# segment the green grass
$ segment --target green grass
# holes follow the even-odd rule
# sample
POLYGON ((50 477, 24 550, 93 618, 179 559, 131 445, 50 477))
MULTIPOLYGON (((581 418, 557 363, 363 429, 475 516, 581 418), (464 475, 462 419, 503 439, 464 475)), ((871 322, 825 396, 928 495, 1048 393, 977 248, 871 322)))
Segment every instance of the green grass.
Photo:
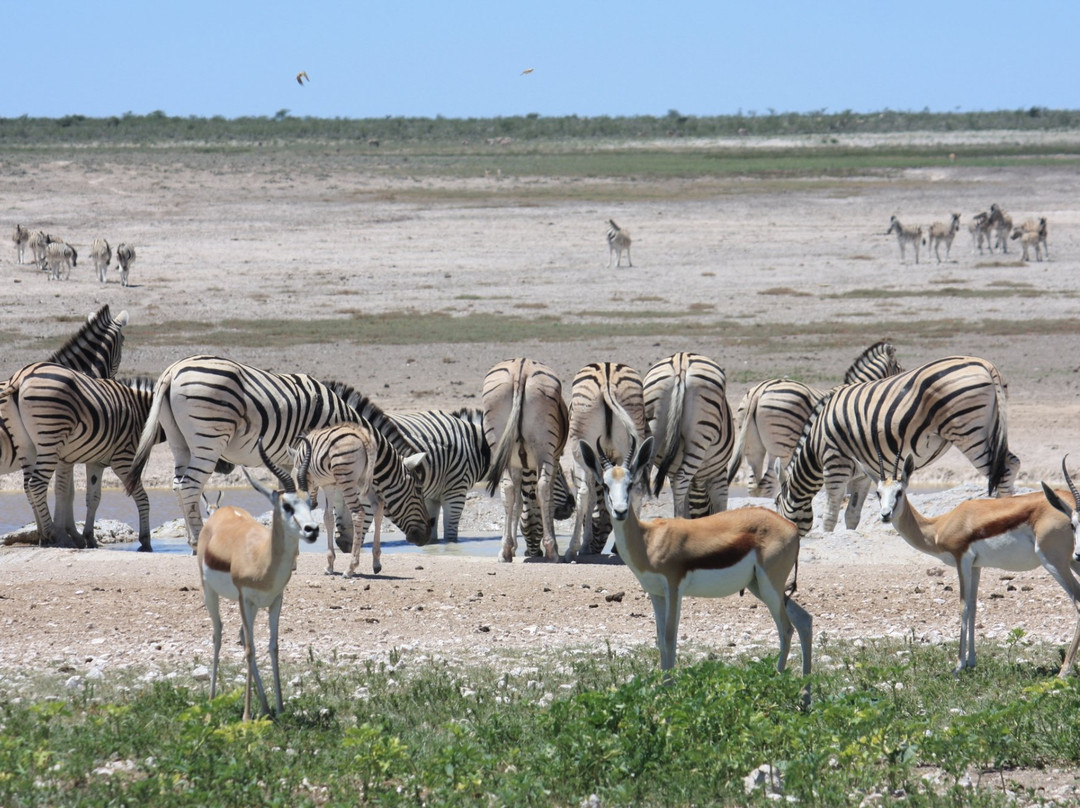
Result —
POLYGON ((884 793, 880 805, 1005 805, 990 788, 967 789, 958 782, 969 773, 984 786, 1012 780, 1020 769, 1080 770, 1080 683, 1055 678, 1058 657, 1051 648, 1010 645, 981 648, 978 670, 953 678, 950 647, 871 641, 860 649, 819 636, 810 710, 801 709, 800 676, 774 673, 773 660, 685 661, 667 687, 656 673, 656 652, 553 651, 470 666, 393 654, 388 663, 310 659, 286 671, 286 710, 277 720, 242 723, 240 690, 208 700, 205 687, 164 682, 120 682, 76 692, 48 679, 11 693, 8 677, 0 687, 0 803, 6 806, 217 805, 576 805, 594 793, 605 806, 770 804, 762 794, 745 795, 742 777, 763 763, 782 771, 785 793, 805 805, 857 805, 867 793, 884 793), (93 771, 110 764, 119 771, 107 776, 93 771))

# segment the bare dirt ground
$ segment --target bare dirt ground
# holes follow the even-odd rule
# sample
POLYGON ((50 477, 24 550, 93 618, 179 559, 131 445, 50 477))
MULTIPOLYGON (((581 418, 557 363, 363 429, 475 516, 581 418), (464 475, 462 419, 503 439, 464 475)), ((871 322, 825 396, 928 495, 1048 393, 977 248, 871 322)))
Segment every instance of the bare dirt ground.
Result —
MULTIPOLYGON (((203 153, 114 157, 73 152, 53 160, 4 158, 4 218, 66 237, 83 255, 69 282, 51 283, 8 251, 0 258, 7 289, 0 312, 3 376, 49 352, 102 302, 129 311, 133 326, 185 320, 212 330, 225 319, 363 317, 402 311, 554 316, 550 340, 519 341, 510 328, 501 342, 373 346, 331 342, 295 347, 223 347, 195 340, 173 348, 127 339, 122 373, 157 373, 176 359, 207 350, 277 371, 302 371, 351 383, 391 410, 475 404, 484 372, 496 361, 523 354, 549 363, 568 381, 585 363, 613 358, 644 369, 678 349, 712 355, 727 369, 732 406, 753 382, 783 374, 827 386, 871 341, 891 337, 906 368, 949 354, 973 354, 994 360, 1010 383, 1010 443, 1022 460, 1021 489, 1059 478, 1062 455, 1079 451, 1077 288, 1080 223, 1076 167, 1035 164, 1018 168, 944 167, 832 179, 670 179, 644 194, 638 184, 484 176, 464 180, 415 178, 355 169, 328 151, 324 158, 203 153), (1019 220, 1041 214, 1049 217, 1051 261, 1021 264, 1012 242, 1009 255, 975 256, 965 223, 995 201, 1019 220), (925 226, 961 211, 964 225, 946 262, 901 263, 896 240, 884 235, 890 215, 925 226), (97 235, 138 248, 130 289, 92 279, 88 245, 97 235), (604 231, 610 216, 633 232, 633 268, 608 269, 604 231), (672 336, 625 337, 620 329, 639 320, 687 310, 696 314, 671 325, 672 336), (611 324, 602 338, 563 340, 559 331, 600 310, 611 324), (734 321, 733 339, 679 337, 679 323, 734 321)), ((403 649, 412 654, 484 659, 560 647, 627 647, 653 641, 652 611, 629 571, 617 563, 558 565, 476 558, 439 546, 416 556, 385 556, 383 574, 351 580, 324 576, 321 555, 304 555, 287 593, 282 622, 282 656, 300 664, 308 653, 365 658, 403 649)), ((132 667, 188 677, 209 659, 210 631, 191 557, 19 547, 0 549, 0 674, 84 675, 132 667)), ((887 636, 953 644, 959 624, 954 573, 910 549, 867 508, 859 531, 813 532, 802 545, 798 598, 814 616, 817 635, 851 639, 887 636)), ((1044 571, 982 576, 979 642, 1000 642, 1017 626, 1035 640, 1066 642, 1076 619, 1062 592, 1044 571)), ((766 612, 747 597, 684 604, 682 646, 732 654, 752 644, 771 654, 776 637, 766 612)), ((955 451, 918 475, 917 482, 952 489, 918 499, 932 513, 980 492, 984 483, 955 451)), ((501 520, 499 503, 478 495, 466 507, 463 536, 491 530, 501 520)), ((168 486, 172 458, 159 446, 147 477, 151 485, 168 486)), ((6 490, 22 489, 18 474, 0 480, 6 490)), ((647 512, 665 514, 670 502, 661 497, 647 512)), ((560 523, 560 544, 565 547, 570 523, 560 523)))

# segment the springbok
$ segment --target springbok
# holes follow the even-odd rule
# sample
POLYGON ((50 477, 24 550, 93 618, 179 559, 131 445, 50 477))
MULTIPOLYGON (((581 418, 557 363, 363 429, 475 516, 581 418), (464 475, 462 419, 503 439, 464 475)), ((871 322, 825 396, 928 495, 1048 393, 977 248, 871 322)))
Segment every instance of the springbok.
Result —
POLYGON ((595 450, 582 440, 578 447, 586 467, 603 486, 606 507, 613 518, 615 539, 620 557, 633 572, 652 601, 657 627, 657 640, 663 672, 674 668, 682 596, 725 597, 747 589, 768 607, 781 637, 777 671, 785 670, 794 625, 801 643, 803 675, 811 672, 812 617, 790 597, 796 583, 787 588, 788 577, 797 566, 800 538, 797 526, 767 508, 748 507, 693 519, 677 518, 639 521, 635 507, 636 487, 641 485, 654 455, 651 435, 617 467, 607 458, 599 444, 595 450))
POLYGON ((258 449, 263 462, 279 480, 283 490, 271 491, 261 485, 243 468, 244 474, 256 491, 267 497, 273 508, 272 526, 268 528, 257 522, 246 510, 233 506, 223 506, 216 509, 202 527, 198 537, 197 556, 205 604, 213 624, 213 661, 211 679, 211 700, 215 697, 222 633, 219 599, 223 597, 239 602, 247 668, 243 721, 251 719, 251 694, 253 680, 264 714, 271 714, 266 694, 257 668, 253 635, 254 621, 259 609, 266 608, 269 613, 269 648, 278 714, 283 710, 278 657, 278 627, 284 588, 291 577, 301 538, 311 544, 318 538, 319 527, 311 515, 310 501, 306 492, 298 493, 291 477, 267 457, 259 438, 258 449))
MULTIPOLYGON (((1059 494, 1043 483, 1043 492, 996 499, 978 499, 966 501, 938 517, 923 516, 905 496, 915 461, 909 454, 899 475, 886 476, 883 459, 879 458, 880 481, 877 487, 882 522, 892 524, 909 545, 922 552, 935 557, 957 570, 962 611, 958 659, 954 674, 976 666, 975 637, 977 597, 981 569, 985 567, 1014 571, 1028 571, 1042 565, 1063 588, 1078 612, 1078 620, 1074 636, 1059 673, 1063 678, 1072 671, 1080 639, 1080 585, 1072 571, 1074 543, 1080 525, 1076 511, 1065 504, 1059 494)), ((1080 511, 1080 495, 1073 484, 1063 461, 1062 467, 1077 507, 1080 511)))

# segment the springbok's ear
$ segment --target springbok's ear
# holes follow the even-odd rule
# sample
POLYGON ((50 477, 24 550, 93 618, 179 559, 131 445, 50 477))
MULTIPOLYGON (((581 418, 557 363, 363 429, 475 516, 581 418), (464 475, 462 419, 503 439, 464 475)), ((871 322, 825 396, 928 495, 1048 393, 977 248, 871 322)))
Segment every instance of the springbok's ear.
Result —
POLYGON ((636 482, 644 482, 645 488, 649 489, 649 473, 653 463, 654 447, 654 438, 650 435, 637 449, 632 459, 629 471, 632 480, 636 482))
POLYGON ((906 458, 904 464, 901 481, 906 489, 911 475, 915 468, 914 456, 909 454, 906 458))
POLYGON ((1051 505, 1062 513, 1071 520, 1073 511, 1071 507, 1066 504, 1053 489, 1048 486, 1045 482, 1041 483, 1044 494, 1051 505))
POLYGON ((603 470, 596 454, 590 445, 585 440, 579 440, 578 448, 585 466, 599 482, 603 482, 603 470))

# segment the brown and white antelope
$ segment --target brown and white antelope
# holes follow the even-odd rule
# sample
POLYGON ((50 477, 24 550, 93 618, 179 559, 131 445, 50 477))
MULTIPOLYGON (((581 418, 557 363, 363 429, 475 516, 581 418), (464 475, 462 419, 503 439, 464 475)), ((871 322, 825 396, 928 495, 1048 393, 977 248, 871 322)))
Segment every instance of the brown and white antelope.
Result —
POLYGON ((596 451, 582 440, 578 446, 586 467, 603 486, 606 507, 614 520, 615 541, 621 559, 627 564, 651 599, 655 616, 662 671, 674 668, 682 597, 725 597, 748 589, 769 608, 781 639, 777 670, 782 672, 786 667, 793 627, 798 632, 802 655, 802 673, 811 673, 812 617, 791 598, 796 582, 788 586, 788 578, 797 567, 800 539, 797 526, 767 508, 749 507, 693 519, 671 518, 640 522, 634 505, 635 488, 641 485, 653 457, 651 436, 620 465, 614 465, 597 445, 596 451))
POLYGON ((625 249, 628 259, 628 266, 632 267, 631 252, 630 254, 631 240, 630 231, 624 228, 620 228, 612 218, 608 220, 609 227, 607 233, 607 241, 609 248, 609 260, 608 267, 611 268, 611 260, 613 256, 617 256, 616 267, 621 267, 621 254, 625 249))
POLYGON ((255 490, 267 497, 273 508, 272 525, 268 528, 256 521, 246 510, 233 506, 218 507, 201 528, 197 546, 197 557, 205 604, 213 624, 213 661, 211 679, 211 698, 215 697, 222 633, 220 597, 238 601, 242 623, 247 669, 243 720, 251 719, 251 694, 253 681, 265 715, 271 713, 256 661, 253 628, 258 609, 269 611, 269 648, 278 714, 283 709, 278 656, 278 628, 284 589, 291 577, 301 538, 310 544, 317 539, 319 527, 311 515, 310 501, 306 492, 298 492, 290 476, 265 456, 260 438, 258 445, 263 462, 279 480, 283 489, 271 491, 261 485, 242 469, 255 490))
POLYGON ((948 224, 936 220, 929 228, 929 248, 933 250, 937 263, 941 263, 939 250, 942 243, 946 245, 946 260, 948 260, 951 250, 951 245, 960 226, 960 213, 953 213, 948 224))
POLYGON ((905 255, 906 245, 912 245, 915 253, 915 263, 919 264, 919 251, 923 236, 923 232, 921 226, 904 226, 894 214, 890 220, 890 225, 885 235, 889 235, 895 232, 896 234, 901 254, 901 260, 905 261, 905 255))
MULTIPOLYGON (((880 482, 877 487, 882 522, 891 523, 911 547, 936 558, 957 570, 962 611, 958 659, 954 674, 976 665, 975 637, 977 597, 981 568, 991 568, 1015 571, 1028 571, 1042 565, 1066 592, 1079 616, 1074 636, 1059 673, 1063 678, 1072 671, 1080 639, 1080 584, 1074 575, 1074 546, 1078 525, 1076 510, 1066 505, 1058 494, 1043 483, 1043 492, 1002 498, 969 500, 936 517, 923 516, 907 499, 907 491, 915 460, 909 454, 900 473, 886 476, 883 460, 879 457, 880 482)), ((1077 509, 1080 509, 1080 496, 1062 463, 1077 509)))
POLYGON ((485 479, 489 494, 494 495, 505 473, 509 479, 502 486, 506 517, 500 559, 511 563, 516 551, 517 524, 524 500, 532 498, 538 501, 543 533, 538 540, 526 534, 526 555, 532 557, 543 555, 548 562, 559 560, 554 524, 553 490, 556 473, 568 433, 568 408, 562 397, 562 384, 554 370, 539 362, 526 358, 517 358, 496 364, 486 374, 482 389, 482 402, 485 439, 491 448, 492 462, 485 479), (529 471, 536 472, 535 492, 524 490, 523 481, 529 471))

